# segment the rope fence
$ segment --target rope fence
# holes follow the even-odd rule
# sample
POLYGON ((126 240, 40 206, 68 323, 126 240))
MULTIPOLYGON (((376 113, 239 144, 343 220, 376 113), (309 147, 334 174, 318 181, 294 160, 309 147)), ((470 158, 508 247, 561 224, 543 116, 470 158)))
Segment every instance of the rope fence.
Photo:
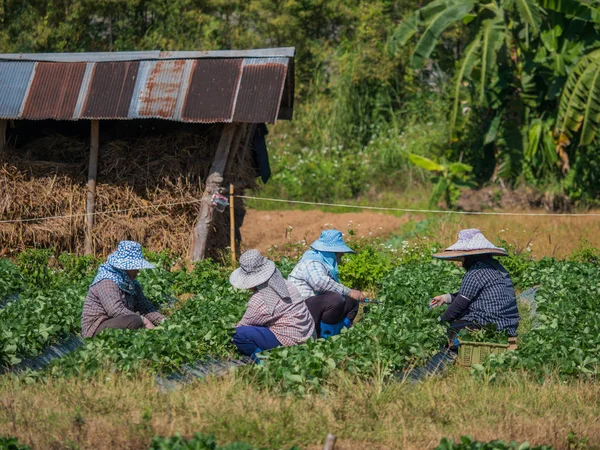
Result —
MULTIPOLYGON (((545 217, 559 218, 570 217, 600 217, 600 213, 538 213, 516 212, 471 211, 462 211, 407 208, 389 207, 344 204, 321 202, 314 202, 273 198, 242 195, 232 195, 235 198, 267 202, 285 203, 289 204, 352 209, 382 211, 399 212, 423 214, 437 214, 485 216, 504 216, 545 217)), ((200 203, 202 200, 191 200, 187 201, 175 202, 116 210, 98 211, 91 213, 95 216, 126 213, 136 211, 146 210, 200 203)), ((75 214, 5 220, 0 220, 0 224, 33 222, 49 220, 66 219, 85 217, 89 215, 85 213, 75 214)))

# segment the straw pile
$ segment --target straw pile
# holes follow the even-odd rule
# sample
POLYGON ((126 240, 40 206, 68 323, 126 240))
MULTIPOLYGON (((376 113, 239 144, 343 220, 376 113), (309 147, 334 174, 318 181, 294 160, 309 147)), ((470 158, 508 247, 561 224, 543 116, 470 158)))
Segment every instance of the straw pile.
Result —
MULTIPOLYGON (((132 239, 155 251, 169 249, 181 255, 188 256, 191 232, 195 223, 203 190, 203 182, 207 177, 219 139, 221 127, 216 125, 206 129, 204 133, 176 132, 167 135, 100 142, 96 211, 112 213, 96 215, 94 230, 94 245, 96 255, 105 255, 111 252, 121 239, 132 239)), ((2 244, 2 254, 12 254, 28 247, 55 247, 57 251, 82 252, 84 243, 86 187, 89 152, 89 142, 77 138, 54 135, 37 139, 23 148, 15 149, 10 147, 0 155, 0 220, 14 220, 58 216, 74 216, 40 221, 12 223, 0 223, 0 237, 2 244)), ((225 176, 225 183, 234 182, 239 193, 256 187, 250 151, 240 151, 236 162, 225 176)), ((215 229, 209 242, 209 255, 229 245, 229 213, 215 213, 215 229)))

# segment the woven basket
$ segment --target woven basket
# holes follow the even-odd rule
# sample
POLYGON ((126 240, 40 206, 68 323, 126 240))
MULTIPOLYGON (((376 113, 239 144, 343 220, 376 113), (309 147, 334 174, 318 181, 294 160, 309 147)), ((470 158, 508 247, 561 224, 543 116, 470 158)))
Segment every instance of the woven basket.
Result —
POLYGON ((475 364, 481 364, 487 356, 493 353, 502 353, 507 351, 509 347, 509 344, 502 344, 483 342, 459 341, 457 363, 462 366, 469 367, 475 364))

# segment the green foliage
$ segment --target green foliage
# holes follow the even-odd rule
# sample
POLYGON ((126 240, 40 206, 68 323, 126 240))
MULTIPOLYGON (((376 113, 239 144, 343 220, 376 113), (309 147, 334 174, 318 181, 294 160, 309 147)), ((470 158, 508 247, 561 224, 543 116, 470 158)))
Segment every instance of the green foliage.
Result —
POLYGON ((340 281, 347 286, 362 290, 373 290, 381 281, 392 268, 392 255, 387 248, 382 248, 382 244, 377 241, 362 244, 357 246, 355 241, 351 245, 358 253, 345 255, 340 266, 340 281))
MULTIPOLYGON (((571 160, 585 160, 587 156, 578 152, 572 142, 576 134, 580 134, 579 145, 594 145, 597 126, 600 121, 598 54, 596 43, 600 36, 599 15, 588 3, 578 0, 563 2, 536 0, 512 0, 500 3, 465 0, 436 0, 417 10, 400 24, 394 36, 394 49, 407 44, 412 36, 420 37, 412 53, 412 66, 421 68, 429 58, 444 59, 433 52, 440 43, 449 48, 444 35, 453 26, 463 29, 465 46, 455 70, 451 88, 452 104, 450 111, 451 156, 459 154, 474 165, 493 165, 492 180, 499 178, 514 182, 524 175, 529 182, 542 186, 563 177, 563 189, 571 193, 571 180, 563 176, 571 167, 571 160), (486 146, 490 149, 482 153, 480 146, 486 146), (465 143, 470 141, 476 146, 469 148, 465 143)), ((588 182, 586 186, 587 192, 595 192, 596 186, 588 182)), ((584 181, 576 172, 572 177, 584 181)))
POLYGON ((600 349, 600 321, 597 311, 597 298, 600 293, 597 284, 593 282, 600 274, 600 269, 597 265, 548 259, 530 265, 524 272, 521 279, 521 286, 542 285, 536 296, 536 315, 532 330, 519 338, 519 346, 516 351, 494 356, 490 362, 492 370, 503 371, 509 368, 525 369, 542 378, 551 373, 557 373, 564 377, 575 377, 596 379, 600 372, 600 361, 598 357, 600 349))
MULTIPOLYGON (((178 433, 171 437, 161 437, 157 436, 152 439, 151 445, 149 450, 269 450, 266 448, 258 448, 246 443, 240 442, 235 442, 222 446, 218 445, 214 436, 201 433, 196 433, 188 441, 178 433)), ((291 447, 290 450, 299 450, 298 447, 291 447)))
POLYGON ((23 281, 22 277, 17 268, 9 259, 0 259, 0 300, 1 305, 2 300, 17 291, 21 285, 23 281))
POLYGON ((8 436, 0 435, 0 450, 31 450, 30 446, 24 444, 20 444, 17 438, 8 436))
POLYGON ((473 329, 463 328, 458 334, 459 341, 472 342, 482 342, 502 344, 508 344, 508 336, 507 331, 499 332, 496 324, 489 324, 484 327, 479 329, 473 329))
POLYGON ((53 258, 53 249, 27 249, 17 256, 17 266, 21 275, 26 283, 32 286, 43 288, 49 286, 53 280, 52 271, 48 265, 50 258, 53 258))
POLYGON ((519 444, 514 441, 507 443, 501 440, 495 440, 487 442, 474 441, 470 436, 462 436, 459 442, 455 442, 451 439, 443 438, 435 450, 552 450, 552 447, 544 445, 540 446, 532 446, 527 442, 519 444))
POLYGON ((569 257, 570 261, 590 263, 598 264, 600 261, 600 249, 595 247, 588 241, 584 239, 580 244, 578 248, 573 251, 569 257))
POLYGON ((470 182, 470 175, 473 169, 470 165, 458 162, 448 163, 444 161, 440 164, 425 157, 413 154, 409 154, 410 161, 417 166, 433 173, 432 182, 434 184, 429 207, 433 209, 437 207, 438 202, 443 198, 449 208, 453 208, 460 197, 461 189, 470 186, 474 186, 470 182))

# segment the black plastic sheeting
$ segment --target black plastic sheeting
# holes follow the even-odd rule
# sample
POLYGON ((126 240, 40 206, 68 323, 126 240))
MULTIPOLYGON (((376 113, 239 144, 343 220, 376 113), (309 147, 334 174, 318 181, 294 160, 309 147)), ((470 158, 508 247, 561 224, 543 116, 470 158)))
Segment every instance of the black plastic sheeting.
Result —
POLYGON ((5 370, 7 372, 20 373, 28 370, 37 371, 41 370, 48 366, 53 360, 60 358, 84 345, 84 340, 80 336, 74 335, 70 335, 70 336, 55 343, 45 348, 41 354, 37 356, 24 359, 19 363, 5 370))
POLYGON ((203 360, 199 360, 192 364, 187 364, 182 366, 179 371, 168 375, 164 377, 156 376, 156 383, 161 390, 166 391, 173 391, 178 385, 187 383, 210 376, 219 376, 228 374, 234 368, 253 363, 252 359, 245 356, 239 359, 235 359, 231 358, 222 360, 209 357, 203 360))
POLYGON ((9 304, 19 299, 19 294, 20 293, 16 292, 12 294, 11 294, 0 300, 0 309, 2 309, 8 305, 9 304))

